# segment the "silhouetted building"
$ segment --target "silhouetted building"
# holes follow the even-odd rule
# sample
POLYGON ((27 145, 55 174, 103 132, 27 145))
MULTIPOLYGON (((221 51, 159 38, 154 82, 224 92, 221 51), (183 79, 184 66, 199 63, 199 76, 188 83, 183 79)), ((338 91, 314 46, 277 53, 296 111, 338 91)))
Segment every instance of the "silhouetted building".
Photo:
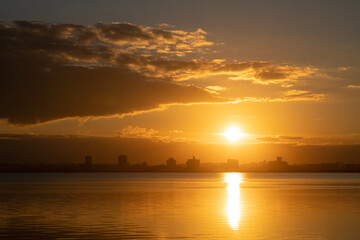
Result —
POLYGON ((88 156, 85 156, 85 164, 84 165, 88 167, 92 165, 92 157, 90 155, 86 155, 88 156))
POLYGON ((128 168, 130 165, 127 160, 127 155, 124 155, 122 154, 118 156, 118 167, 124 169, 124 168, 128 168))
POLYGON ((227 170, 230 171, 238 171, 239 166, 238 161, 239 160, 233 159, 228 159, 227 162, 227 170))
POLYGON ((167 161, 167 164, 166 165, 168 169, 174 169, 176 166, 176 160, 174 158, 170 157, 167 161))
POLYGON ((270 161, 266 163, 266 166, 268 171, 283 171, 288 170, 288 164, 287 162, 282 160, 282 157, 278 156, 280 157, 277 157, 276 161, 270 161))
POLYGON ((195 158, 195 157, 194 155, 192 159, 188 159, 186 163, 187 170, 192 171, 194 171, 199 170, 200 164, 200 160, 195 158))

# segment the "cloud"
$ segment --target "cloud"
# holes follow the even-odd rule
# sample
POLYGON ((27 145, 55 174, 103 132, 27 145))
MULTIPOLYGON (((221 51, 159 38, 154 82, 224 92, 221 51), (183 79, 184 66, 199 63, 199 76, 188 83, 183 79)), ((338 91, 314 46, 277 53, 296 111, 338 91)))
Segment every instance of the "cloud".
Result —
POLYGON ((135 41, 156 41, 159 36, 146 29, 129 24, 101 24, 85 27, 80 25, 66 24, 47 24, 40 22, 27 22, 21 21, 8 26, 0 23, 0 71, 1 77, 0 100, 0 118, 7 119, 10 123, 23 125, 40 123, 58 119, 73 117, 120 115, 155 109, 164 104, 222 101, 203 89, 195 86, 182 85, 167 80, 161 77, 151 77, 140 71, 134 71, 126 64, 117 63, 113 60, 119 55, 119 49, 105 41, 128 41, 128 45, 135 41))
POLYGON ((275 65, 269 62, 256 61, 248 62, 227 62, 216 60, 205 60, 191 59, 193 60, 172 59, 156 56, 147 56, 123 54, 119 54, 117 60, 119 63, 126 64, 134 70, 137 71, 146 71, 149 76, 165 77, 177 81, 184 81, 192 79, 208 77, 208 76, 223 75, 227 76, 232 80, 239 80, 250 81, 254 83, 266 85, 271 84, 280 84, 286 87, 290 86, 301 77, 308 76, 315 73, 318 69, 307 67, 301 67, 285 65, 275 65))
POLYGON ((153 36, 143 28, 129 23, 121 23, 116 22, 108 24, 103 23, 99 23, 92 27, 97 31, 104 41, 110 42, 121 43, 129 43, 132 41, 148 42, 155 39, 156 35, 153 36))
POLYGON ((309 93, 309 91, 301 90, 294 89, 292 90, 288 90, 287 93, 286 91, 284 95, 287 96, 299 96, 304 95, 309 93))
POLYGON ((360 85, 348 85, 347 88, 352 89, 360 89, 360 85))
POLYGON ((69 66, 53 66, 49 72, 38 68, 22 69, 17 73, 3 71, 2 76, 10 80, 2 84, 0 109, 0 118, 7 118, 10 123, 19 124, 32 124, 70 117, 103 116, 117 114, 130 114, 136 111, 142 111, 157 108, 162 104, 178 103, 205 102, 219 101, 200 88, 192 86, 183 86, 168 82, 153 80, 127 69, 103 67, 99 68, 89 68, 69 66))
POLYGON ((283 99, 287 101, 323 101, 325 100, 327 96, 325 94, 317 93, 310 93, 310 92, 306 90, 302 90, 292 89, 293 90, 289 90, 284 93, 284 97, 283 99))
POLYGON ((278 138, 286 140, 294 140, 295 141, 303 139, 303 137, 293 136, 281 136, 278 138))
MULTIPOLYGON (((99 23, 87 26, 72 24, 49 24, 42 22, 16 21, 9 25, 0 23, 0 75, 1 79, 0 98, 0 119, 7 119, 9 123, 23 125, 40 123, 60 119, 78 117, 90 117, 135 114, 177 104, 212 103, 233 103, 249 100, 225 99, 217 96, 223 89, 218 86, 200 87, 189 84, 186 80, 215 75, 225 75, 234 80, 244 80, 262 84, 279 84, 287 86, 298 78, 312 74, 317 69, 275 64, 261 61, 245 62, 206 59, 202 57, 214 43, 207 40, 205 31, 199 28, 193 32, 136 25, 129 23, 99 23)), ((279 100, 283 101, 312 100, 322 96, 309 94, 298 96, 287 96, 279 100)))
POLYGON ((255 139, 261 142, 278 142, 279 140, 279 138, 275 137, 266 136, 262 137, 258 137, 255 139))
POLYGON ((254 61, 252 62, 239 62, 227 64, 222 64, 222 66, 215 70, 214 73, 219 74, 230 75, 232 80, 248 80, 258 84, 280 84, 286 87, 291 85, 291 83, 297 80, 302 77, 307 76, 314 74, 317 70, 316 68, 308 67, 302 67, 287 65, 276 65, 269 62, 257 61, 259 62, 254 61))
POLYGON ((341 71, 348 71, 353 68, 348 66, 344 66, 342 67, 338 67, 338 70, 341 71))
POLYGON ((213 94, 221 94, 219 93, 227 90, 227 88, 226 87, 220 86, 206 86, 205 89, 209 92, 213 94))
POLYGON ((118 132, 121 137, 130 138, 151 138, 158 133, 158 131, 150 128, 150 129, 140 127, 136 126, 128 126, 122 129, 118 132))
POLYGON ((259 143, 265 143, 284 144, 307 145, 339 145, 356 144, 360 144, 360 135, 356 133, 355 134, 339 135, 317 136, 312 137, 292 136, 254 136, 253 139, 250 139, 250 142, 259 143))

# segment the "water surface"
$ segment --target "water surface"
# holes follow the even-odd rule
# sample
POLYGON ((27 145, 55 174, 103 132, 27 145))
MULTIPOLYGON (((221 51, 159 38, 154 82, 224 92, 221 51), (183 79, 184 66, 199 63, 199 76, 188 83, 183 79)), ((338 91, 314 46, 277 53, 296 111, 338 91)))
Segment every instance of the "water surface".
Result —
POLYGON ((0 238, 6 239, 170 239, 198 238, 203 239, 325 239, 360 240, 360 174, 322 173, 0 173, 0 238))

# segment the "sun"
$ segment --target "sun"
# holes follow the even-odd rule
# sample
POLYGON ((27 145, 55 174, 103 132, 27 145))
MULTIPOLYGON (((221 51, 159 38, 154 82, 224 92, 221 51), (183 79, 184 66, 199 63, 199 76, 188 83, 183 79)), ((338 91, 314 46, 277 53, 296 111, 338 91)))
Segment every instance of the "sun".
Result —
POLYGON ((231 126, 227 128, 227 130, 221 135, 224 135, 227 139, 228 140, 232 142, 235 142, 239 140, 246 135, 236 126, 231 126))

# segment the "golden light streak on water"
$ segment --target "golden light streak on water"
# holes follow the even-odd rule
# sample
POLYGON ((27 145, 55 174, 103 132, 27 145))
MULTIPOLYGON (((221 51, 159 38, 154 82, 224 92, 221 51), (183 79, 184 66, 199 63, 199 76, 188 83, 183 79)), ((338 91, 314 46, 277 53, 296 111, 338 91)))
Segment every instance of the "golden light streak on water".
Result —
POLYGON ((239 230, 240 216, 241 218, 242 212, 242 208, 240 198, 240 185, 243 181, 243 177, 242 177, 241 173, 225 173, 224 180, 227 184, 227 204, 226 209, 228 221, 228 223, 232 229, 233 230, 239 230))

